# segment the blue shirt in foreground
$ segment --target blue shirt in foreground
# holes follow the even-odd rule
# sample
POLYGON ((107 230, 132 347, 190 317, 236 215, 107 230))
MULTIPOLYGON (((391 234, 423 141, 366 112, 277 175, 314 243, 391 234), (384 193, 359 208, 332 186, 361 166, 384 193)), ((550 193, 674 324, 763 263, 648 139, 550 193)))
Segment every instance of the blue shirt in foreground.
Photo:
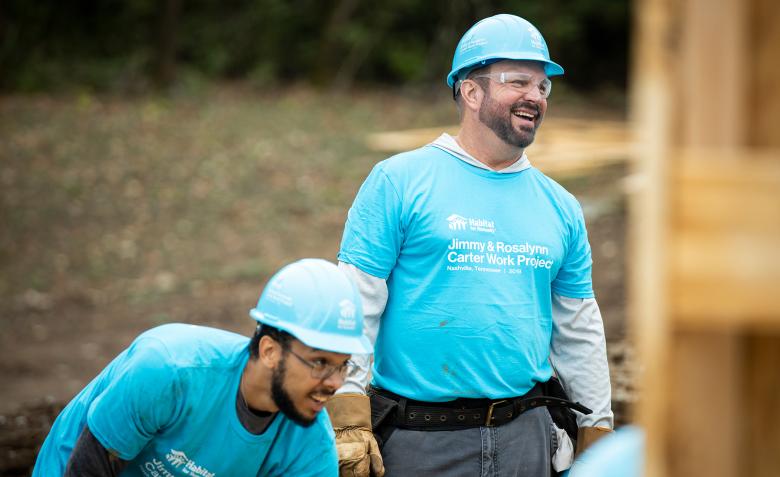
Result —
POLYGON ((502 398, 526 394, 536 383, 548 380, 552 372, 548 361, 552 331, 551 293, 574 298, 592 298, 591 257, 582 211, 574 196, 533 167, 512 173, 500 173, 475 167, 436 147, 428 146, 392 157, 378 164, 363 184, 348 215, 338 259, 388 282, 389 299, 381 319, 375 350, 373 384, 409 398, 427 401, 444 401, 462 397, 502 398))
POLYGON ((78 437, 86 424, 102 445, 130 463, 121 476, 195 476, 199 477, 234 476, 338 476, 338 468, 334 436, 327 414, 323 410, 311 427, 301 427, 280 413, 262 435, 252 435, 240 424, 236 411, 236 399, 241 375, 249 356, 247 338, 230 332, 192 325, 172 324, 153 329, 141 335, 68 404, 56 420, 38 456, 33 476, 61 476, 78 437))
POLYGON ((590 447, 576 460, 570 470, 564 473, 564 477, 642 477, 645 459, 645 436, 643 431, 635 426, 626 426, 598 440, 594 445, 590 447))

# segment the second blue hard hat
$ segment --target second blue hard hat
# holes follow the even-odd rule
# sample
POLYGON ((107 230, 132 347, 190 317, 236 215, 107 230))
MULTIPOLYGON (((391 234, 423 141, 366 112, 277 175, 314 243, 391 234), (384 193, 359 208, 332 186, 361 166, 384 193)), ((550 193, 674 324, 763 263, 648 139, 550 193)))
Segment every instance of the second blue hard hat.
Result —
POLYGON ((363 318, 362 307, 358 290, 346 275, 333 263, 319 259, 304 259, 288 265, 277 272, 268 282, 259 299, 256 307, 250 310, 249 315, 259 322, 285 331, 312 348, 347 354, 368 354, 374 352, 371 343, 363 334, 363 318))

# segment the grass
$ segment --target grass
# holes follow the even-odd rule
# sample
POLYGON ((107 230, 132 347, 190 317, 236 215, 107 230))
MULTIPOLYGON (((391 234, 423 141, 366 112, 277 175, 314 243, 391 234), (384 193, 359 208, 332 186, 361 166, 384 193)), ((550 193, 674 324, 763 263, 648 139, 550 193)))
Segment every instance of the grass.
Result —
POLYGON ((383 154, 369 151, 364 144, 364 134, 375 131, 446 124, 453 120, 455 110, 444 94, 436 101, 379 93, 333 96, 298 89, 263 96, 240 88, 221 87, 195 97, 139 97, 130 99, 76 95, 64 97, 6 97, 0 103, 0 210, 3 225, 0 234, 0 298, 6 304, 30 291, 53 296, 85 295, 95 302, 122 300, 131 303, 151 303, 171 294, 192 294, 213 283, 260 282, 283 263, 302 256, 335 257, 347 210, 362 179, 383 154))

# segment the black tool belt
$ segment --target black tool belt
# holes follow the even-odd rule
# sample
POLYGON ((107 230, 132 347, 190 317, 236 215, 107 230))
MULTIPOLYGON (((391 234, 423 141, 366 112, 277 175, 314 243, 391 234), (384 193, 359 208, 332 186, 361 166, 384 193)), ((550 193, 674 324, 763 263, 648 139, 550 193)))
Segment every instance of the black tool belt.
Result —
POLYGON ((559 428, 564 429, 575 443, 577 436, 577 423, 573 409, 583 414, 589 414, 593 411, 578 403, 570 401, 557 379, 553 377, 547 383, 538 383, 525 395, 513 398, 495 400, 462 398, 446 402, 426 402, 411 400, 379 388, 370 388, 368 392, 371 401, 372 429, 381 449, 396 428, 429 431, 455 430, 487 426, 498 426, 508 423, 524 412, 537 407, 547 406, 553 420, 559 428))
POLYGON ((435 431, 498 426, 508 423, 527 410, 543 406, 564 406, 586 413, 591 411, 580 404, 556 397, 544 395, 544 384, 537 383, 528 393, 519 397, 495 400, 462 398, 445 402, 426 402, 407 399, 385 390, 373 388, 369 391, 372 402, 372 420, 377 424, 392 424, 396 427, 406 429, 435 431), (390 415, 395 413, 394 420, 390 415))

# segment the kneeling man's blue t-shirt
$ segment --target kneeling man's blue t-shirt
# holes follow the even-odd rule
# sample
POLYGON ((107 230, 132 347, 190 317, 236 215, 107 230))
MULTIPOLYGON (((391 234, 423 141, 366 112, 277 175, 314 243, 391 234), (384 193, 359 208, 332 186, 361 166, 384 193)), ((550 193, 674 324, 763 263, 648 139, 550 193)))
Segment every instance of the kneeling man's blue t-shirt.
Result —
POLYGON ((247 338, 230 332, 192 325, 172 324, 153 329, 141 335, 70 402, 57 419, 39 454, 33 476, 61 476, 78 437, 86 425, 104 447, 130 463, 121 476, 191 476, 204 477, 227 476, 337 476, 338 468, 333 432, 326 412, 321 412, 310 427, 300 426, 279 413, 262 435, 251 434, 242 426, 236 413, 236 398, 243 369, 249 357, 247 338))

